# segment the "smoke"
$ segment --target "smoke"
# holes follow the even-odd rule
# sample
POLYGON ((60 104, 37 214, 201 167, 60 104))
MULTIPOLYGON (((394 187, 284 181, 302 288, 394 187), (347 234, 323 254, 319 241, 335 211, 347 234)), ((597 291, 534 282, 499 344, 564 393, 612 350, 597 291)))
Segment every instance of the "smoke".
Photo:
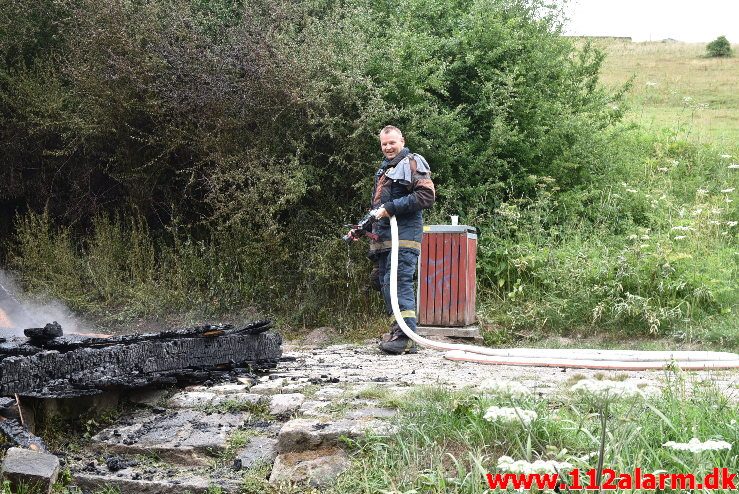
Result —
POLYGON ((62 327, 65 334, 81 332, 86 326, 84 322, 78 318, 62 303, 58 301, 50 301, 46 303, 30 300, 20 289, 10 275, 0 269, 0 333, 15 335, 23 335, 23 329, 33 327, 41 327, 50 322, 57 321, 62 327))

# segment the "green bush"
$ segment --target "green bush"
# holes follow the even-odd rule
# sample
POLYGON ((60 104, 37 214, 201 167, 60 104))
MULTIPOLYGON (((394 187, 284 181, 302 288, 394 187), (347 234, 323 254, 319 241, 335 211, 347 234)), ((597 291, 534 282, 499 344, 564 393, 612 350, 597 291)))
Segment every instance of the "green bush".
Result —
MULTIPOLYGON (((192 244, 218 249, 227 235, 239 246, 230 262, 240 263, 251 284, 269 286, 270 300, 295 300, 296 313, 321 321, 338 305, 346 307, 346 269, 347 255, 339 240, 343 224, 360 215, 367 205, 372 172, 379 161, 377 130, 390 121, 406 130, 409 145, 431 161, 440 196, 435 215, 462 211, 472 223, 491 217, 497 205, 509 199, 535 196, 534 176, 552 176, 563 190, 584 185, 603 167, 602 130, 619 116, 597 81, 602 55, 588 46, 578 52, 560 33, 560 16, 538 0, 414 1, 389 3, 354 0, 339 3, 310 0, 292 3, 177 0, 96 2, 63 0, 46 9, 26 0, 0 20, 3 32, 18 32, 13 40, 3 40, 0 97, 3 114, 0 147, 0 180, 12 185, 0 192, 6 210, 48 211, 51 223, 70 230, 81 254, 96 266, 91 281, 102 300, 111 304, 125 283, 150 284, 156 253, 145 249, 136 266, 120 257, 131 254, 119 228, 132 227, 123 216, 106 227, 102 218, 114 218, 121 204, 143 217, 141 234, 167 240, 146 245, 166 259, 178 236, 166 233, 177 221, 192 244)), ((193 285, 210 270, 204 267, 187 272, 193 285)), ((363 254, 355 250, 348 258, 359 261, 363 254)))
POLYGON ((724 35, 718 37, 707 45, 707 55, 710 57, 730 57, 732 54, 731 44, 724 35))

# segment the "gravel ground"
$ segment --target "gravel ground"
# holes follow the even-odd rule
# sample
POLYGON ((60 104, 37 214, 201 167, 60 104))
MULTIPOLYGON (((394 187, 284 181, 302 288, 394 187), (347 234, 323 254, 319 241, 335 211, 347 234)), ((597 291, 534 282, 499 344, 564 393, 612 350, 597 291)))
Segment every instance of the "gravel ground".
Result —
MULTIPOLYGON (((290 361, 282 362, 272 374, 276 377, 283 377, 291 379, 308 377, 321 382, 336 381, 347 384, 386 383, 401 387, 424 385, 446 386, 457 389, 469 386, 475 387, 487 379, 518 382, 545 395, 555 391, 581 377, 595 377, 625 379, 639 385, 659 385, 665 382, 666 371, 599 371, 583 369, 569 369, 545 367, 529 367, 505 365, 488 365, 447 360, 440 351, 421 349, 414 355, 393 356, 382 354, 372 342, 361 345, 334 345, 321 348, 302 347, 292 343, 283 344, 284 357, 289 357, 290 361)), ((739 370, 686 372, 687 379, 699 381, 712 380, 725 392, 739 401, 739 370)), ((552 354, 566 355, 567 350, 552 350, 552 354)))

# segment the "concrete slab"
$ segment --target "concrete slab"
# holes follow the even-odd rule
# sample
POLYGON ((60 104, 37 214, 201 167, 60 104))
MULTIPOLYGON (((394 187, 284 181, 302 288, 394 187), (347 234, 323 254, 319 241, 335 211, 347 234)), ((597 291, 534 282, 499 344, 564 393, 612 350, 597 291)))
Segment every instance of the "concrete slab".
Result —
POLYGON ((419 326, 417 329, 417 333, 422 336, 437 337, 466 338, 477 339, 481 339, 481 335, 479 326, 451 327, 431 326, 419 326))
POLYGON ((24 492, 50 493, 52 486, 57 478, 59 470, 59 459, 52 454, 12 447, 8 450, 3 461, 2 472, 3 477, 10 482, 14 492, 21 492, 21 486, 25 487, 24 492))

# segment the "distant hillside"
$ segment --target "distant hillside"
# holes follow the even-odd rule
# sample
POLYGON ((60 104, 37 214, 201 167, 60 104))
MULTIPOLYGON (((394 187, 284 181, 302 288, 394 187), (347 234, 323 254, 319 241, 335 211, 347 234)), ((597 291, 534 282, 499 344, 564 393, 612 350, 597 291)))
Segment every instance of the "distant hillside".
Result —
MULTIPOLYGON (((739 93, 736 89, 736 83, 739 79, 739 63, 736 58, 720 59, 705 57, 706 43, 658 42, 646 42, 636 43, 618 39, 596 38, 595 43, 608 54, 602 70, 601 81, 607 86, 614 87, 624 84, 633 77, 633 85, 628 99, 632 112, 631 119, 654 128, 664 127, 681 129, 692 138, 717 142, 724 142, 728 145, 739 141, 739 93)), ((739 45, 733 45, 736 51, 739 45)))

